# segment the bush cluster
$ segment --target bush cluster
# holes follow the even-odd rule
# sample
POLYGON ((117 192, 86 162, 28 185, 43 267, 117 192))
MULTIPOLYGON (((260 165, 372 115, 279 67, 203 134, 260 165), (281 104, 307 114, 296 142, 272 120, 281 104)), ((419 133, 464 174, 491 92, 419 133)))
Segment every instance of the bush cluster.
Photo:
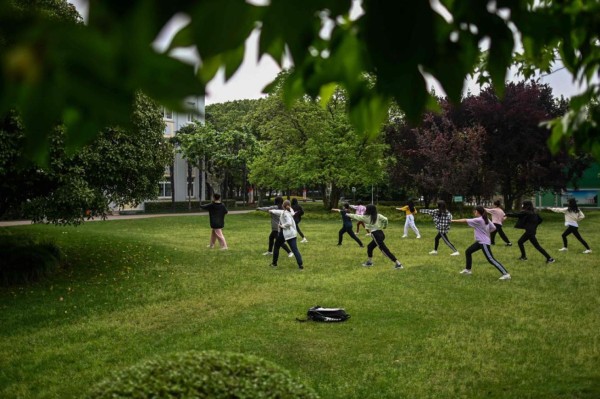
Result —
POLYGON ((30 239, 19 237, 8 237, 4 236, 0 242, 0 272, 0 283, 5 286, 33 282, 49 275, 57 269, 60 264, 62 257, 60 248, 53 243, 47 242, 35 242, 30 239))
MULTIPOLYGON (((170 201, 160 201, 146 202, 144 206, 145 210, 144 212, 149 214, 162 213, 168 213, 175 212, 180 213, 192 211, 193 212, 198 212, 203 210, 200 207, 200 203, 197 199, 190 202, 186 201, 177 201, 174 203, 170 201), (191 204, 191 210, 189 209, 191 204)), ((223 202, 228 209, 234 208, 238 205, 235 200, 224 200, 223 202)), ((201 203, 204 205, 209 203, 212 201, 208 200, 201 203)))
POLYGON ((287 371, 276 365, 258 357, 236 353, 209 351, 200 352, 191 351, 167 356, 154 360, 144 361, 129 368, 115 373, 107 379, 94 386, 86 397, 90 399, 145 398, 224 398, 253 398, 298 398, 315 399, 319 397, 313 390, 291 377, 287 371))

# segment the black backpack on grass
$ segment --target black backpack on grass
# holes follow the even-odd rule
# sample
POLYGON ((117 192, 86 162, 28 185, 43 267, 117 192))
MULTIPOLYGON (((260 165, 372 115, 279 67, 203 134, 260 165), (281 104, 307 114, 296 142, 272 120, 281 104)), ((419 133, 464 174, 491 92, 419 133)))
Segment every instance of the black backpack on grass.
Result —
POLYGON ((315 306, 310 308, 307 312, 307 320, 302 320, 296 319, 299 321, 305 321, 310 320, 320 322, 340 322, 345 321, 351 317, 343 308, 324 308, 320 306, 315 306))

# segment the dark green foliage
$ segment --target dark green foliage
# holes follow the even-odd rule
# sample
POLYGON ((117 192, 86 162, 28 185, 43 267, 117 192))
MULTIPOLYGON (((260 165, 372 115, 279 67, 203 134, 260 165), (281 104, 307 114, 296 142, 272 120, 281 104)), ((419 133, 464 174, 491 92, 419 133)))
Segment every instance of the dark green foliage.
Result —
POLYGON ((314 391, 290 376, 289 372, 274 364, 254 356, 234 353, 211 351, 200 352, 190 351, 140 363, 120 372, 116 373, 93 388, 87 397, 91 399, 144 398, 274 398, 319 398, 314 391))
POLYGON ((62 256, 60 248, 53 243, 47 242, 36 242, 30 239, 16 238, 8 237, 4 236, 0 242, 0 258, 2 261, 0 264, 0 284, 4 286, 34 282, 46 277, 56 270, 60 264, 62 256))

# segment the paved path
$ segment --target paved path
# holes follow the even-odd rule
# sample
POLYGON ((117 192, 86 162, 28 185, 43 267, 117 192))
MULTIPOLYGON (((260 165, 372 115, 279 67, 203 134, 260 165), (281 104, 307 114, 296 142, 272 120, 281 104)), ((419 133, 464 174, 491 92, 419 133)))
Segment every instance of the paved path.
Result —
MULTIPOLYGON (((111 221, 114 220, 140 219, 145 218, 170 217, 193 216, 207 216, 209 212, 200 212, 196 213, 182 213, 160 214, 143 214, 121 215, 110 215, 104 220, 100 218, 86 220, 86 222, 111 221)), ((8 227, 12 226, 29 225, 33 223, 29 220, 18 220, 14 221, 0 221, 0 227, 8 227)), ((232 210, 227 214, 242 214, 246 213, 255 212, 252 210, 232 210)))

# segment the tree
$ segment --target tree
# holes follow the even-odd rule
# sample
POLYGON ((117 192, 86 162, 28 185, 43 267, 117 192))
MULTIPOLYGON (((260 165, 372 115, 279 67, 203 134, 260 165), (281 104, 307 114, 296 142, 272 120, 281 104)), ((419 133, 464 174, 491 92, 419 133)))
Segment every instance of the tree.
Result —
POLYGON ((326 0, 304 3, 274 1, 265 6, 237 0, 181 2, 159 2, 147 0, 89 2, 89 20, 85 26, 44 18, 33 12, 15 12, 13 0, 1 0, 0 9, 0 115, 15 107, 23 117, 29 156, 39 162, 47 161, 50 131, 56 120, 65 120, 67 145, 78 146, 92 139, 103 126, 128 123, 134 93, 140 89, 170 109, 180 110, 186 96, 203 92, 206 84, 224 67, 226 80, 233 76, 243 61, 246 39, 254 29, 260 29, 259 58, 267 54, 281 64, 288 53, 296 67, 284 90, 287 105, 307 94, 313 98, 320 97, 325 105, 337 86, 347 91, 347 104, 354 130, 363 138, 379 133, 381 123, 386 120, 390 102, 394 100, 412 121, 419 120, 422 112, 436 103, 428 92, 424 72, 436 78, 454 104, 460 102, 465 77, 477 70, 502 96, 507 70, 516 61, 523 72, 548 71, 559 58, 574 80, 588 83, 587 92, 571 101, 569 113, 551 123, 553 130, 552 149, 572 143, 600 159, 600 145, 597 138, 600 113, 593 111, 588 119, 582 117, 586 107, 600 92, 597 73, 600 62, 599 27, 600 1, 570 2, 526 0, 489 2, 476 0, 406 1, 362 0, 363 13, 353 20, 349 16, 352 0, 326 0), (190 23, 176 35, 167 51, 159 53, 150 45, 171 18, 178 13, 190 16, 190 23), (171 49, 195 45, 203 62, 199 69, 168 56, 171 49), (482 42, 490 43, 482 60, 479 46, 482 42), (519 38, 523 51, 515 54, 515 37, 519 38))
POLYGON ((158 181, 164 176, 165 167, 170 161, 171 151, 163 136, 164 124, 159 106, 147 97, 138 94, 130 124, 133 128, 127 131, 119 127, 105 128, 94 141, 74 154, 65 152, 63 126, 56 127, 51 137, 51 158, 47 167, 41 167, 29 162, 24 162, 20 156, 26 143, 18 115, 14 112, 0 124, 0 179, 3 183, 0 187, 0 216, 11 210, 21 213, 35 221, 62 224, 78 224, 87 218, 105 215, 111 202, 114 206, 135 205, 144 200, 156 198, 158 181))
POLYGON ((229 176, 244 174, 248 164, 254 156, 256 151, 256 141, 253 135, 243 131, 235 130, 218 131, 209 123, 204 124, 196 122, 180 129, 176 137, 179 149, 185 159, 203 171, 207 173, 207 181, 213 192, 221 193, 223 198, 227 198, 227 193, 223 192, 225 179, 229 176))
POLYGON ((469 96, 464 100, 462 110, 457 110, 452 116, 457 124, 471 126, 475 124, 483 126, 486 131, 486 162, 488 169, 494 172, 498 178, 499 188, 507 208, 511 209, 514 200, 541 189, 551 189, 558 191, 587 166, 586 157, 570 156, 564 151, 552 156, 546 144, 550 135, 550 131, 539 125, 542 121, 559 117, 564 113, 565 104, 555 100, 549 87, 532 82, 508 83, 502 98, 491 88, 484 90, 477 96, 469 96))
POLYGON ((456 127, 448 117, 449 103, 442 102, 443 115, 428 113, 419 127, 413 127, 404 120, 395 120, 386 126, 386 138, 392 147, 392 153, 397 161, 393 166, 391 173, 395 182, 423 198, 426 204, 439 197, 451 204, 453 195, 474 196, 482 196, 485 185, 478 184, 484 177, 484 131, 480 126, 456 127))
MULTIPOLYGON (((385 170, 389 161, 384 152, 387 146, 379 140, 367 141, 359 137, 353 129, 345 112, 346 106, 346 99, 343 91, 337 90, 324 109, 308 97, 298 101, 290 108, 285 107, 281 90, 272 94, 262 102, 252 119, 258 136, 263 140, 260 154, 252 163, 250 169, 250 180, 262 187, 273 187, 280 190, 286 190, 311 186, 318 186, 323 194, 324 206, 328 209, 337 207, 342 190, 347 189, 354 185, 368 185, 380 183, 385 176, 385 170)), ((278 81, 282 87, 289 75, 283 72, 279 77, 278 81)))

